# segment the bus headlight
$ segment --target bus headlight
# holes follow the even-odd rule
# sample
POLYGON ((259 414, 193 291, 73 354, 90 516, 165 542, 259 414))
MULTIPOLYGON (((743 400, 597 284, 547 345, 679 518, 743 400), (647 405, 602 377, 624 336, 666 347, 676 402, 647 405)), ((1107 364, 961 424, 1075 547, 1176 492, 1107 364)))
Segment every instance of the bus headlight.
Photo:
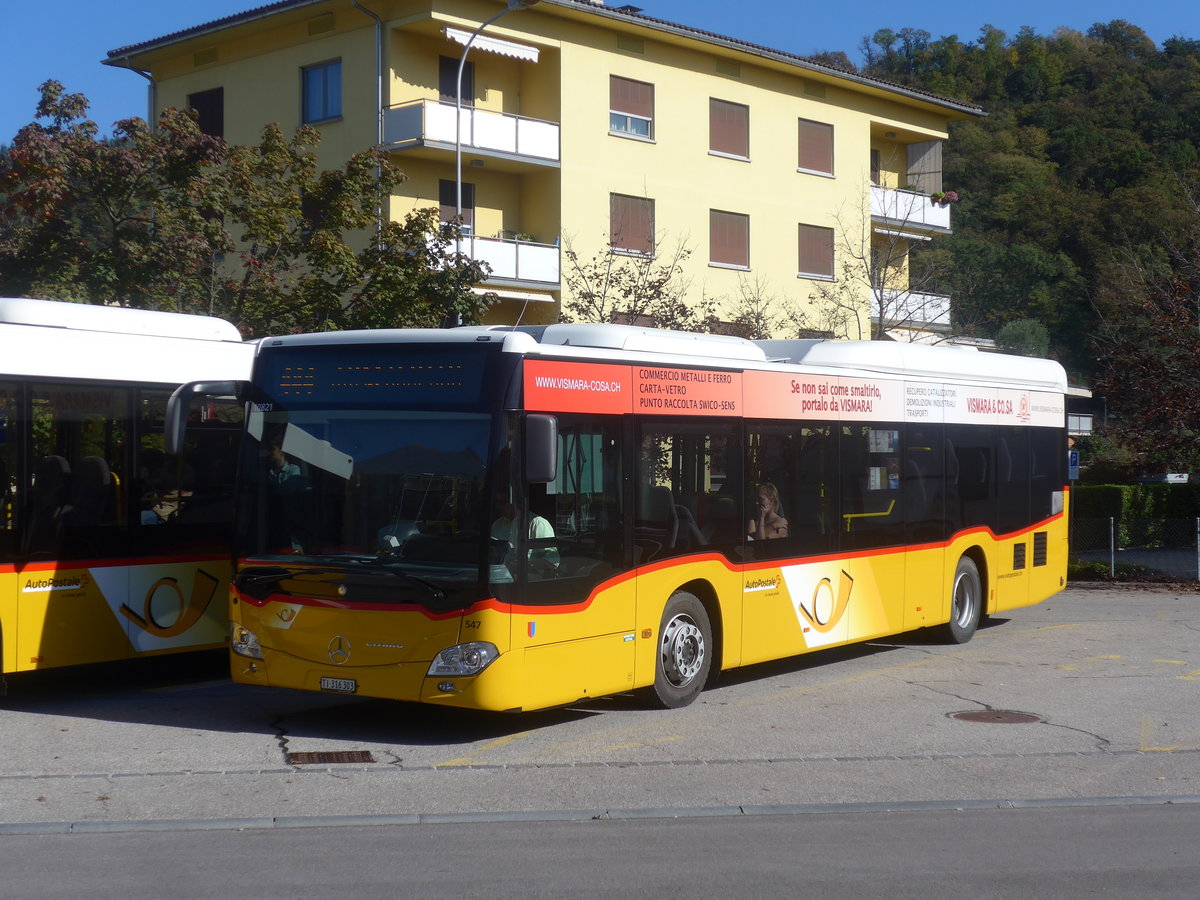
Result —
POLYGON ((238 623, 231 623, 230 632, 231 650, 239 655, 262 660, 263 655, 259 641, 255 634, 238 623))
POLYGON ((493 644, 485 642, 471 642, 444 649, 434 658, 426 675, 430 676, 469 676, 476 675, 498 658, 499 652, 493 644))

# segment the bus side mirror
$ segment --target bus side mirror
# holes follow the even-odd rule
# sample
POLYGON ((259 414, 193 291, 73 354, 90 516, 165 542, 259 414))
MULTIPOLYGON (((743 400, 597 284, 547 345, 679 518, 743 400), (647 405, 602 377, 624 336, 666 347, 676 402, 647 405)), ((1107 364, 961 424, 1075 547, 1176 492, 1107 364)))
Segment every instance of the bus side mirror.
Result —
POLYGON ((549 483, 555 481, 557 476, 557 417, 548 415, 528 414, 525 420, 525 480, 529 483, 549 483))
POLYGON ((239 381, 223 381, 221 382, 192 382, 182 385, 173 392, 167 403, 164 427, 164 449, 167 454, 178 454, 182 450, 191 401, 198 396, 229 396, 240 397, 245 395, 247 383, 239 381))

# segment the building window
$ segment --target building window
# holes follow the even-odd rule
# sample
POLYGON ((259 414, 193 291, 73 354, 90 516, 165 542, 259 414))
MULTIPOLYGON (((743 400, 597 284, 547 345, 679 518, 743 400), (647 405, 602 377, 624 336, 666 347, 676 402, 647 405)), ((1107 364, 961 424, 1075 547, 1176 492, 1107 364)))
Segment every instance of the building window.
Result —
POLYGON ((654 200, 615 193, 610 195, 610 245, 613 251, 653 255, 654 245, 654 200))
POLYGON ((749 159, 749 107, 741 104, 710 98, 710 152, 745 159, 749 159))
MULTIPOLYGON (((442 102, 452 104, 456 102, 456 91, 460 59, 442 56, 439 59, 439 97, 442 102)), ((462 78, 462 106, 469 107, 474 105, 474 92, 473 63, 468 61, 463 65, 462 78)))
POLYGON ((803 119, 799 119, 798 160, 798 169, 804 172, 833 176, 834 171, 833 146, 833 125, 803 119))
POLYGON ((749 268, 749 215, 714 210, 710 210, 710 263, 714 265, 749 268))
POLYGON ((302 120, 306 125, 340 118, 342 114, 341 87, 341 59, 302 68, 302 120))
POLYGON ((196 112, 199 130, 204 134, 216 137, 224 137, 223 124, 224 117, 223 108, 223 88, 217 88, 187 95, 187 106, 196 112))
MULTIPOLYGON (((439 204, 441 222, 453 223, 455 218, 457 203, 456 181, 443 179, 439 183, 439 204)), ((473 234, 474 214, 475 208, 474 183, 462 182, 462 234, 467 235, 473 234)))
POLYGON ((799 224, 799 276, 833 280, 834 272, 834 232, 832 228, 799 224))
POLYGON ((610 133, 618 135, 651 140, 654 136, 653 126, 654 88, 652 84, 632 80, 610 75, 610 133))

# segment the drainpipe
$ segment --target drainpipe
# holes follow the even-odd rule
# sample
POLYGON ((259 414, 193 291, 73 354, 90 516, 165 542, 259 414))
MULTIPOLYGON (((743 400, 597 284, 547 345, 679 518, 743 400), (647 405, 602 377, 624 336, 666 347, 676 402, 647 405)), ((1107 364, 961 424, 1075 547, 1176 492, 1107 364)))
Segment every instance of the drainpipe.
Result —
MULTIPOLYGON (((375 28, 376 108, 376 150, 382 150, 384 139, 383 78, 383 21, 376 13, 361 6, 358 0, 351 0, 354 7, 375 21, 375 28)), ((377 232, 382 230, 384 219, 383 202, 381 198, 377 208, 377 232)), ((377 174, 377 185, 382 179, 382 163, 378 163, 376 168, 377 174)))
POLYGON ((125 61, 123 61, 118 65, 144 77, 149 82, 148 99, 148 107, 146 120, 152 131, 156 128, 157 118, 156 114, 157 98, 157 85, 153 77, 149 71, 136 68, 125 61))

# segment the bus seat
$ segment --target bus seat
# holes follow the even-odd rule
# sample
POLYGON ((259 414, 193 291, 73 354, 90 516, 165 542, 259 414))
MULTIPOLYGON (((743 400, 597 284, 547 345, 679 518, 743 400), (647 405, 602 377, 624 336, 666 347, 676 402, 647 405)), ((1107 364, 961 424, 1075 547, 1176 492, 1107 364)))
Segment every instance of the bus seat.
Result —
POLYGON ((677 536, 676 540, 679 545, 691 549, 701 547, 708 543, 697 524, 690 509, 685 505, 676 503, 677 536))
POLYGON ((79 460, 74 470, 70 498, 70 527, 86 527, 109 523, 113 516, 113 481, 108 464, 103 458, 96 456, 85 456, 79 460))
POLYGON ((726 542, 740 539, 742 533, 736 520, 736 503, 733 497, 725 496, 717 496, 712 502, 709 509, 708 517, 703 529, 705 543, 726 542))
POLYGON ((64 457, 52 455, 41 458, 36 467, 31 493, 30 522, 28 545, 30 553, 53 553, 57 550, 62 519, 68 509, 66 502, 71 473, 70 465, 64 457))
POLYGON ((678 514, 670 488, 663 486, 652 486, 640 492, 638 498, 638 531, 644 532, 661 541, 666 547, 674 548, 678 533, 678 514))

